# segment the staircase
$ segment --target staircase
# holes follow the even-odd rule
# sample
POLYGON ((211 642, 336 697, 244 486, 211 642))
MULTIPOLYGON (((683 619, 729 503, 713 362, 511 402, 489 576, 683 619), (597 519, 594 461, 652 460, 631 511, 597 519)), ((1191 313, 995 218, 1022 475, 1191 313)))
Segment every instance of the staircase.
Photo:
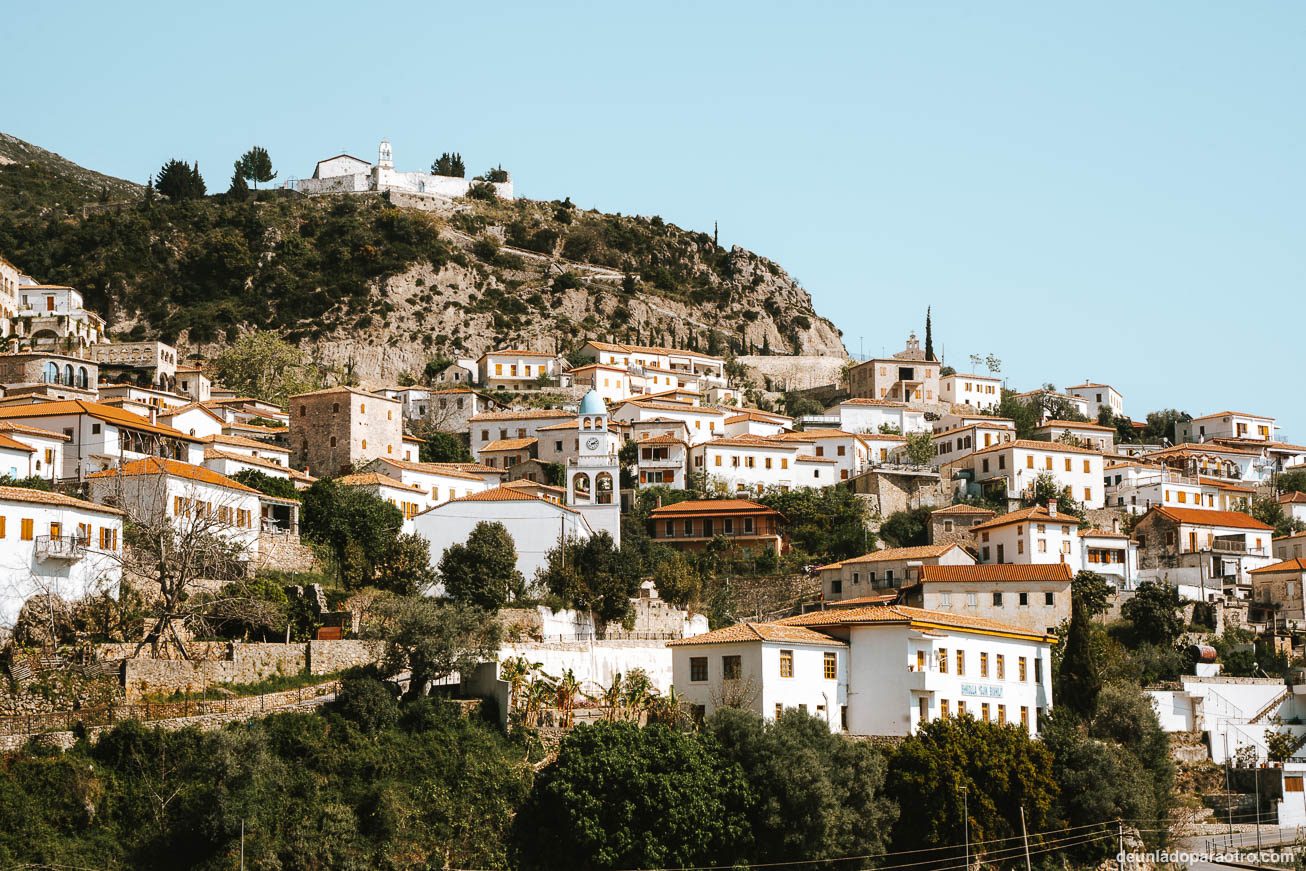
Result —
POLYGON ((1255 713, 1247 722, 1249 724, 1255 724, 1259 723, 1277 711, 1285 700, 1291 696, 1291 687, 1286 687, 1269 702, 1255 713))

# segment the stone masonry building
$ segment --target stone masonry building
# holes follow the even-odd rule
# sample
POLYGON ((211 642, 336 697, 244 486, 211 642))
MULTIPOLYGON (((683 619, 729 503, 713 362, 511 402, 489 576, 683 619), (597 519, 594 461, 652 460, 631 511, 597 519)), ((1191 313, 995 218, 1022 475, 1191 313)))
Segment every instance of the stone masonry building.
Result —
POLYGON ((402 402, 350 387, 342 386, 291 396, 289 436, 294 464, 317 476, 346 474, 357 465, 379 458, 402 459, 402 402))

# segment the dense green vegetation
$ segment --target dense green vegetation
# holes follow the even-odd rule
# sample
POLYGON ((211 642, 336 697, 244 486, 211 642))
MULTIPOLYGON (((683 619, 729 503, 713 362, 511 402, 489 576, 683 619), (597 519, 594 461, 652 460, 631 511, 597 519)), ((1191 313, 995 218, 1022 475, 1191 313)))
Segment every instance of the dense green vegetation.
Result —
POLYGON ((14 162, 0 164, 0 214, 17 212, 48 213, 56 216, 75 212, 85 205, 108 199, 114 201, 139 198, 142 190, 140 185, 90 171, 70 162, 58 155, 0 132, 0 155, 14 162))

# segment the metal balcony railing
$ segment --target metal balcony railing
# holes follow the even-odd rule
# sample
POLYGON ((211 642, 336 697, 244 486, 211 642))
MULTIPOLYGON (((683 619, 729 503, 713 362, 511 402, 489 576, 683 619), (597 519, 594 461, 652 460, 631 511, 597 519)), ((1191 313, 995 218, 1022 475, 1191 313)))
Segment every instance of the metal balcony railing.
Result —
POLYGON ((89 542, 85 539, 74 536, 54 536, 46 535, 35 538, 36 557, 41 560, 52 559, 76 561, 84 557, 89 542))

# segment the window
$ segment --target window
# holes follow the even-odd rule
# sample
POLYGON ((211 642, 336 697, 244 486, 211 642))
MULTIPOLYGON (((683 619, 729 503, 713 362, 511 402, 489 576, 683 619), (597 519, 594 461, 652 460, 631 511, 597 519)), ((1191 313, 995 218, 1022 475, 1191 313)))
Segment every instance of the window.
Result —
POLYGON ((62 537, 62 524, 59 522, 51 522, 49 526, 49 534, 52 539, 57 539, 62 537))
POLYGON ((916 650, 916 666, 915 671, 922 672, 926 670, 926 654, 924 650, 916 650))
POLYGON ((1091 473, 1091 465, 1089 460, 1085 459, 1083 462, 1083 473, 1091 473))
POLYGON ((940 716, 943 720, 949 718, 950 711, 949 706, 949 701, 946 699, 940 699, 940 716))
POLYGON ((1034 469, 1034 457, 1031 455, 1026 455, 1026 468, 1030 469, 1034 469))
POLYGON ((20 522, 20 539, 23 541, 32 541, 34 538, 34 520, 30 518, 22 518, 20 522))
POLYGON ((1022 592, 1018 594, 1018 606, 1028 606, 1029 603, 1028 598, 1029 594, 1026 592, 1022 592))
POLYGON ((946 648, 940 648, 937 653, 938 669, 941 673, 947 673, 948 665, 948 652, 946 648))
POLYGON ((1021 715, 1020 713, 1021 724, 1024 729, 1028 730, 1029 724, 1029 710, 1027 706, 1021 706, 1021 715))
POLYGON ((997 707, 997 721, 999 725, 1006 725, 1006 706, 1000 703, 997 707))
POLYGON ((951 592, 941 592, 939 595, 939 603, 940 607, 947 608, 951 607, 951 592))
POLYGON ((690 657, 690 680, 693 682, 703 682, 708 679, 707 670, 707 657, 690 657))
POLYGON ((966 704, 964 700, 959 700, 957 704, 957 714, 959 717, 966 716, 967 711, 966 704))
POLYGON ((1045 592, 1045 606, 1053 607, 1055 603, 1054 594, 1053 592, 1045 592))
POLYGON ((1022 656, 1018 658, 1018 677, 1019 681, 1024 682, 1027 680, 1027 658, 1022 656))
POLYGON ((956 653, 957 670, 956 673, 959 676, 965 676, 965 651, 959 649, 956 653))
POLYGON ((1065 472, 1072 472, 1072 462, 1071 458, 1067 457, 1064 462, 1065 472))
POLYGON ((1001 607, 1003 604, 1003 594, 999 591, 995 591, 992 595, 992 600, 993 606, 997 607, 1001 607))
POLYGON ((1005 680, 1005 657, 1002 653, 995 656, 996 678, 999 680, 1005 680))
POLYGON ((977 607, 977 593, 971 592, 966 593, 966 606, 972 608, 977 607))
POLYGON ((742 664, 740 655, 722 656, 723 680, 737 680, 741 678, 742 674, 742 664))
POLYGON ((989 656, 987 652, 981 652, 979 661, 980 669, 980 677, 988 678, 989 674, 989 656))
POLYGON ((793 678, 793 650, 781 650, 779 664, 781 678, 793 678))
POLYGON ((832 652, 825 652, 823 658, 823 675, 826 680, 835 680, 837 677, 837 654, 832 652))
POLYGON ((981 718, 986 723, 990 721, 990 703, 981 703, 981 718))

